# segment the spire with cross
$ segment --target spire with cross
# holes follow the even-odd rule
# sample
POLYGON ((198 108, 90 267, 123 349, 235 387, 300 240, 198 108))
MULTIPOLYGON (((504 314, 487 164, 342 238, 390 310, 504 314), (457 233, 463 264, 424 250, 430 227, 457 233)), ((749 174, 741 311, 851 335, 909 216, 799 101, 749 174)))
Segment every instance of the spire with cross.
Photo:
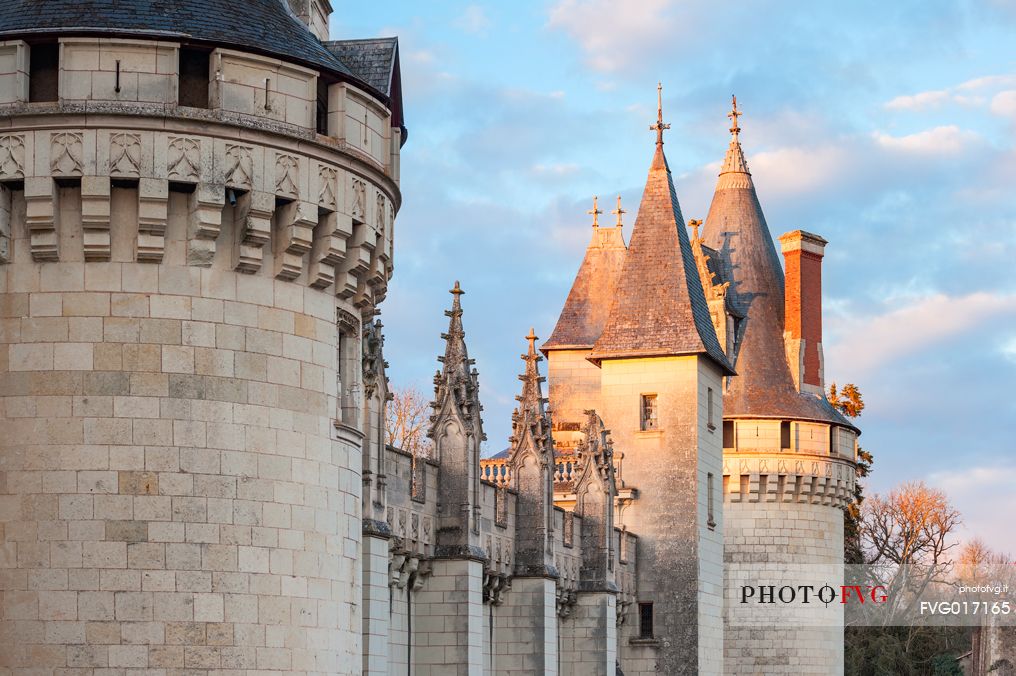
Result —
POLYGON ((617 208, 610 213, 617 215, 616 227, 622 227, 622 215, 627 212, 622 209, 621 202, 621 197, 619 194, 617 197, 617 208))
POLYGON ((598 196, 594 195, 593 202, 593 208, 586 212, 593 216, 593 227, 596 228, 598 227, 598 216, 605 212, 598 209, 598 196))
POLYGON ((738 110, 737 105, 736 95, 732 95, 732 111, 727 115, 733 122, 730 131, 736 140, 740 131, 741 130, 738 123, 738 118, 744 114, 738 110))
POLYGON ((670 124, 663 122, 662 109, 662 83, 658 81, 658 115, 657 122, 653 125, 650 126, 650 130, 657 131, 657 145, 661 145, 664 143, 663 138, 663 131, 669 129, 670 129, 670 124))

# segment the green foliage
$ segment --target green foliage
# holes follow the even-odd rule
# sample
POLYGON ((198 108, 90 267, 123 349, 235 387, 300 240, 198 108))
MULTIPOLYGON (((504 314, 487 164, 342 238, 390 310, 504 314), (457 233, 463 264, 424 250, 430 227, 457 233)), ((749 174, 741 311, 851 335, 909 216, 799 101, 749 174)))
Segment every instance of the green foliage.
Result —
MULTIPOLYGON (((844 512, 844 556, 846 564, 861 564, 865 562, 860 543, 860 514, 864 496, 862 482, 856 481, 854 487, 853 501, 844 512)), ((838 389, 836 383, 831 383, 828 398, 831 404, 845 416, 852 419, 860 416, 865 407, 862 394, 855 384, 849 383, 838 389)), ((873 462, 873 455, 859 446, 858 450, 856 471, 858 480, 870 475, 873 462)))

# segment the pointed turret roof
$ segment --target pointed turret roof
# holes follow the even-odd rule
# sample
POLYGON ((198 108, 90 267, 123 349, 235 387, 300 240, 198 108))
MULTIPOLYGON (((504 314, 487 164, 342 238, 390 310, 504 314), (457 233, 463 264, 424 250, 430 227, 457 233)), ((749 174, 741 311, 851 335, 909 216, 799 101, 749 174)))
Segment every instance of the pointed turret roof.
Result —
POLYGON ((729 379, 724 396, 724 416, 774 417, 850 424, 823 398, 799 392, 794 383, 786 358, 784 339, 784 276, 779 257, 757 197, 750 172, 740 143, 738 119, 742 113, 738 111, 735 97, 732 113, 731 141, 726 154, 703 230, 704 243, 716 252, 715 260, 720 268, 722 280, 730 283, 727 298, 735 312, 745 317, 740 324, 731 358, 739 376, 729 379))
POLYGON ((727 374, 734 373, 717 340, 690 245, 673 182, 663 149, 663 130, 669 127, 662 120, 662 108, 658 105, 658 122, 650 128, 657 132, 656 148, 610 312, 603 330, 588 359, 598 363, 604 359, 615 358, 707 354, 727 374))
POLYGON ((624 212, 618 195, 618 208, 612 212, 618 216, 615 227, 599 227, 597 218, 600 213, 594 196, 594 208, 590 212, 594 217, 592 238, 551 337, 541 348, 545 353, 555 349, 591 349, 599 337, 610 310, 621 269, 627 249, 623 238, 621 217, 624 212))

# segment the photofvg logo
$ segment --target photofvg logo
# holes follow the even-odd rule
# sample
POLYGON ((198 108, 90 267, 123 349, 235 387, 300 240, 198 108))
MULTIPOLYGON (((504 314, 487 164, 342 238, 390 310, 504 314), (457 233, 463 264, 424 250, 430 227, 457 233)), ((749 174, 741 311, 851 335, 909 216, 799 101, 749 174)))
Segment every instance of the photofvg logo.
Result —
POLYGON ((763 604, 821 603, 827 606, 832 603, 846 604, 852 602, 863 604, 867 602, 879 604, 888 602, 887 590, 884 586, 840 585, 836 588, 828 583, 817 588, 813 585, 785 585, 777 588, 775 585, 741 586, 741 604, 753 602, 763 604))
POLYGON ((763 627, 778 623, 782 625, 804 627, 875 626, 978 626, 986 622, 1016 627, 1016 566, 983 566, 976 569, 957 565, 915 566, 870 565, 754 564, 743 563, 727 566, 725 594, 727 625, 737 627, 763 627))

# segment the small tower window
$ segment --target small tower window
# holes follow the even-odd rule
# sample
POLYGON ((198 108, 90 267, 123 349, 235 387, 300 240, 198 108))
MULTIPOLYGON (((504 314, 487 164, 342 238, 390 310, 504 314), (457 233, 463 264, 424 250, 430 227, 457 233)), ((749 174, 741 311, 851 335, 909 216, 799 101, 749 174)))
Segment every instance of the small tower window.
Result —
POLYGON ((58 83, 59 79, 59 43, 52 43, 32 44, 29 55, 29 102, 56 102, 59 97, 58 83))
POLYGON ((328 83, 319 75, 317 79, 316 110, 316 130, 318 134, 324 135, 328 135, 328 83))
POLYGON ((203 108, 209 108, 210 56, 209 51, 190 48, 180 48, 179 53, 179 78, 178 101, 180 106, 203 108))
POLYGON ((654 618, 652 602, 641 602, 638 604, 639 614, 639 639, 654 639, 654 628, 653 624, 654 618))
POLYGON ((781 449, 791 449, 791 423, 788 421, 781 421, 781 449))
POLYGON ((734 448, 735 439, 734 430, 734 421, 730 420, 725 420, 723 423, 723 448, 734 448))
POLYGON ((716 526, 714 506, 715 500, 715 481, 713 473, 707 473, 707 525, 710 530, 714 530, 716 526))
POLYGON ((714 414, 714 392, 713 388, 707 388, 707 426, 710 432, 715 431, 714 414))
POLYGON ((658 417, 657 396, 654 394, 641 395, 641 431, 649 431, 658 429, 658 417))

